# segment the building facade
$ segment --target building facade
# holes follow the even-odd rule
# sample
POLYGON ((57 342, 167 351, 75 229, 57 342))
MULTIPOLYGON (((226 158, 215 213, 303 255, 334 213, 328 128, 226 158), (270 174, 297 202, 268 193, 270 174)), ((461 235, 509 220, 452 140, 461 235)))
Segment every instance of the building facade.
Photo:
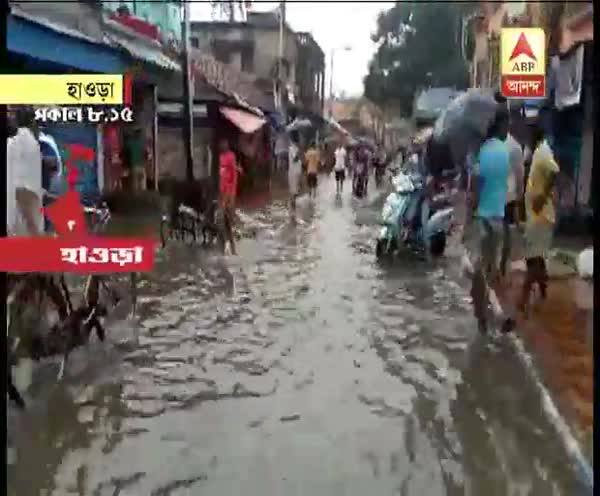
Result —
POLYGON ((156 160, 157 133, 155 104, 158 85, 163 79, 181 71, 178 51, 181 38, 181 20, 178 2, 163 2, 159 5, 152 2, 27 2, 11 1, 7 28, 7 41, 10 64, 13 70, 28 73, 129 73, 133 82, 133 108, 135 119, 131 124, 65 126, 57 123, 46 125, 45 131, 54 137, 65 160, 70 144, 81 144, 94 151, 92 163, 77 163, 80 192, 92 195, 101 191, 153 189, 157 187, 156 160))
POLYGON ((470 58, 472 87, 499 89, 499 40, 502 27, 544 27, 547 39, 547 92, 546 99, 524 103, 540 114, 536 117, 544 126, 561 169, 559 188, 560 205, 564 210, 592 206, 593 144, 594 102, 593 95, 593 4, 571 1, 552 2, 525 1, 512 3, 492 2, 479 2, 478 10, 469 22, 469 34, 473 42, 473 49, 470 58), (568 93, 568 102, 562 99, 568 93))
MULTIPOLYGON (((277 108, 281 107, 276 101, 279 73, 280 29, 280 20, 275 12, 249 12, 245 22, 192 22, 190 43, 192 47, 239 72, 253 74, 254 84, 269 96, 277 108)), ((286 23, 283 28, 281 39, 282 45, 281 76, 287 105, 297 106, 321 114, 324 82, 324 57, 321 49, 310 35, 294 33, 286 23), (300 68, 301 63, 308 66, 300 68)))
POLYGON ((325 83, 325 56, 323 51, 310 33, 301 32, 296 34, 296 40, 298 48, 298 59, 297 64, 296 77, 298 92, 297 105, 314 114, 323 115, 324 105, 325 83))

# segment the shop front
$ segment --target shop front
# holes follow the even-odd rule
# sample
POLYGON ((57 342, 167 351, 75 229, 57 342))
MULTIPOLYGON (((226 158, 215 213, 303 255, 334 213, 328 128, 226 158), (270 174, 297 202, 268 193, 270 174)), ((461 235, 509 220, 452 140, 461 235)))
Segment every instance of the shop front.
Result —
MULTIPOLYGON (((124 73, 128 63, 121 52, 109 46, 89 40, 85 36, 77 37, 61 31, 58 26, 51 27, 11 13, 7 20, 7 42, 9 70, 14 73, 45 74, 86 73, 124 73)), ((76 182, 75 187, 84 197, 96 198, 104 186, 103 159, 103 143, 101 126, 89 124, 69 125, 49 122, 41 126, 42 131, 53 138, 61 156, 62 163, 67 167, 72 167, 75 171, 76 182)))
MULTIPOLYGON (((183 104, 176 101, 161 100, 157 107, 159 139, 157 145, 157 159, 158 165, 157 170, 159 186, 166 181, 186 181, 187 178, 185 148, 183 136, 183 104)), ((212 159, 214 152, 212 148, 216 126, 209 118, 209 107, 215 103, 204 102, 193 104, 193 163, 194 167, 193 176, 195 180, 201 179, 210 175, 212 159)))
POLYGON ((140 191, 156 188, 155 136, 155 108, 154 99, 155 87, 150 84, 135 82, 132 89, 132 102, 131 107, 134 118, 133 123, 119 123, 103 126, 102 133, 102 141, 104 148, 104 183, 107 191, 140 191))
POLYGON ((268 121, 265 116, 251 111, 246 107, 220 106, 220 114, 224 121, 222 127, 225 131, 222 136, 227 138, 239 161, 243 171, 239 184, 240 192, 252 190, 260 182, 268 181, 271 170, 270 166, 271 150, 270 143, 271 139, 266 125, 268 121))

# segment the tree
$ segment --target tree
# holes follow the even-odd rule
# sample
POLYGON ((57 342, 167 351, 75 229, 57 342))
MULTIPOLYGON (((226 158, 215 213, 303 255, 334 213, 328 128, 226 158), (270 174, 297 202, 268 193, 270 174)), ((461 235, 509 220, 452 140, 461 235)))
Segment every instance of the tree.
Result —
POLYGON ((380 13, 372 40, 379 45, 369 65, 369 71, 364 80, 365 96, 382 108, 396 105, 402 114, 410 115, 415 94, 421 88, 427 86, 454 86, 461 90, 469 84, 468 69, 462 53, 462 19, 475 7, 471 4, 459 3, 432 3, 424 1, 397 3, 389 9, 380 13))

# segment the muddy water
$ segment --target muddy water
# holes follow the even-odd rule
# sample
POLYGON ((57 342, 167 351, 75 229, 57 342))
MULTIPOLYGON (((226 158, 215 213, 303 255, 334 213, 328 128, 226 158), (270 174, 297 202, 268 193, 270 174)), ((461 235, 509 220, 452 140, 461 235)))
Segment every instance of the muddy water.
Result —
POLYGON ((35 401, 29 412, 16 418, 17 465, 9 467, 9 490, 20 496, 57 495, 129 496, 234 495, 445 495, 574 495, 577 489, 570 466, 541 412, 540 402, 513 352, 501 340, 490 342, 477 338, 466 295, 456 280, 457 259, 452 255, 434 266, 411 259, 399 260, 393 268, 376 265, 372 250, 379 202, 356 202, 346 193, 341 201, 333 201, 334 183, 323 179, 315 207, 300 200, 298 225, 290 225, 284 206, 277 203, 246 213, 257 237, 239 243, 240 256, 233 260, 185 246, 169 246, 140 290, 139 322, 114 323, 110 332, 111 346, 92 345, 75 356, 64 385, 33 389, 35 401))

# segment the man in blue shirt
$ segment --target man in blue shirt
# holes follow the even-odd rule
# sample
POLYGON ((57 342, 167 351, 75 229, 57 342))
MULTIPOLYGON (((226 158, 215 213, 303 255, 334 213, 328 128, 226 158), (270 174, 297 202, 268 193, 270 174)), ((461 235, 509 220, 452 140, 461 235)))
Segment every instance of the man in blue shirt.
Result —
MULTIPOLYGON (((470 188, 470 222, 465 231, 464 243, 468 253, 472 276, 472 295, 475 315, 481 333, 487 332, 488 320, 488 307, 490 303, 496 318, 503 315, 495 293, 489 285, 497 280, 499 251, 503 241, 503 224, 510 168, 509 151, 506 142, 509 124, 508 108, 500 102, 495 119, 488 132, 487 138, 481 146, 471 173, 470 188)), ((512 319, 504 319, 503 331, 509 331, 513 324, 512 319)))

